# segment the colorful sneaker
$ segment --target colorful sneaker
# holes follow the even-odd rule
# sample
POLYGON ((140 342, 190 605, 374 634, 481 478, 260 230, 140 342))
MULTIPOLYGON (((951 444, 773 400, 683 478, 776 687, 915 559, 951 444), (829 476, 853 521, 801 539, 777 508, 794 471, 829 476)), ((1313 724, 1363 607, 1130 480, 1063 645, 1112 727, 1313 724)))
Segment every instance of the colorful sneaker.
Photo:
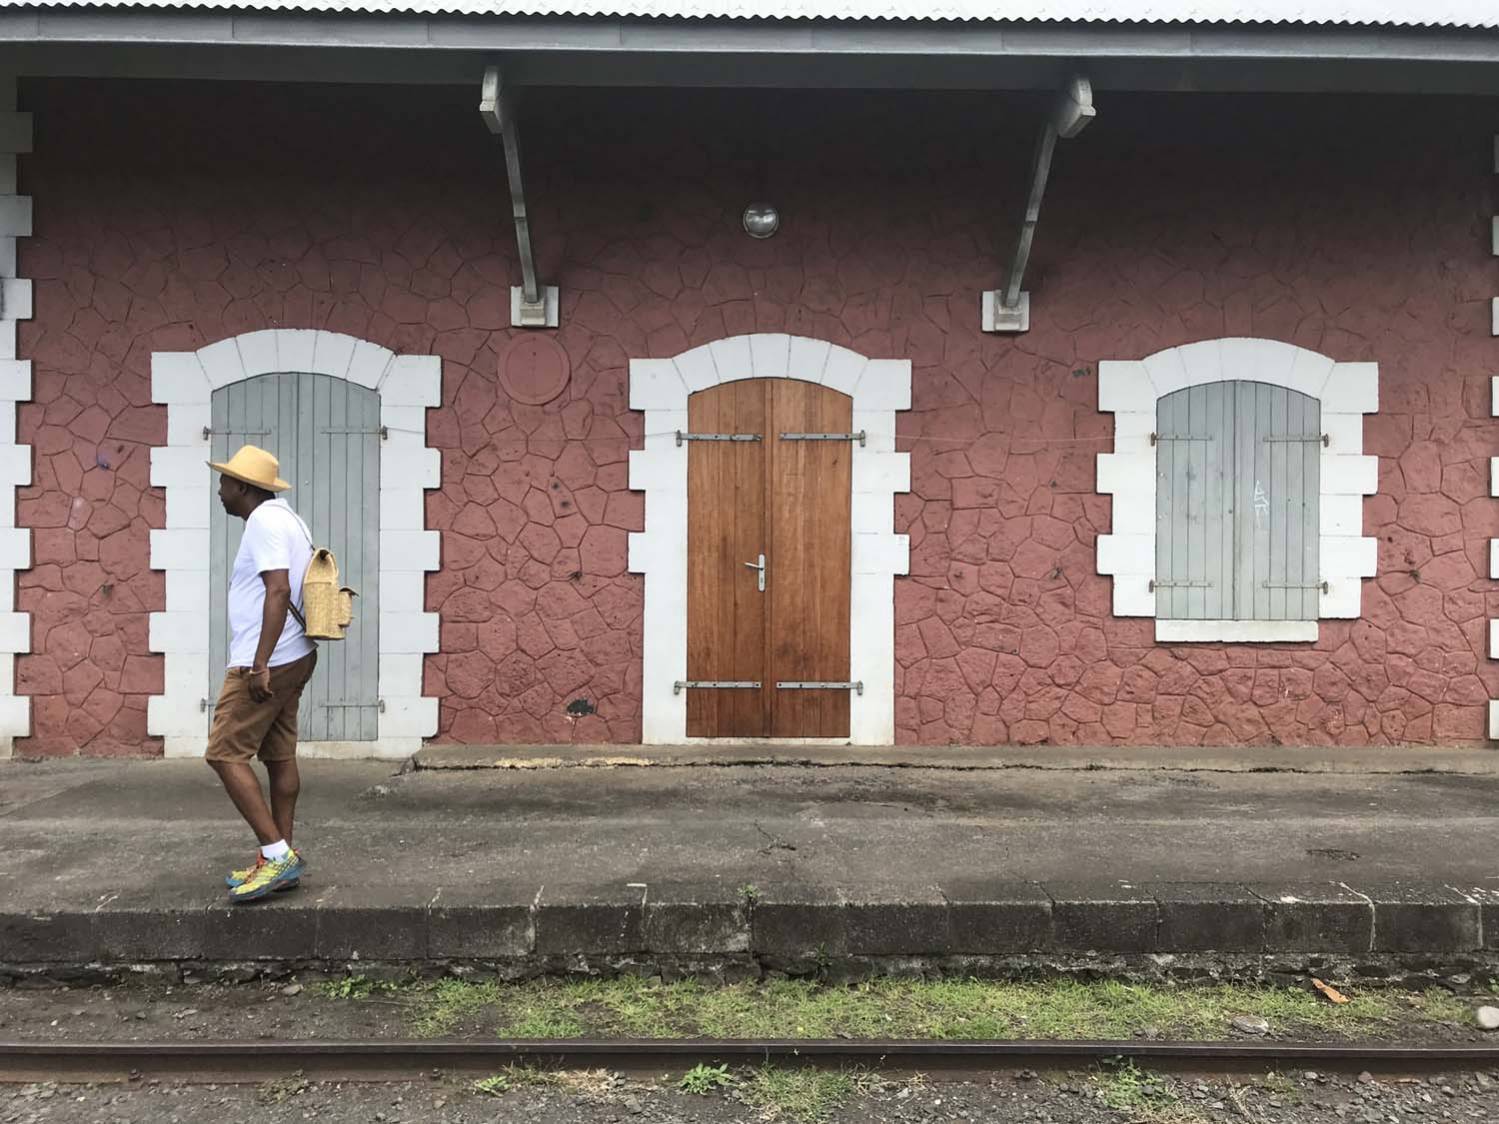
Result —
MULTIPOLYGON (((265 858, 257 853, 255 865, 248 868, 233 870, 225 876, 225 883, 228 888, 232 889, 250 880, 261 865, 265 863, 265 858)), ((294 879, 289 882, 281 884, 275 887, 276 892, 294 889, 298 884, 298 880, 294 879)))
POLYGON ((228 891, 228 898, 236 904, 260 899, 279 889, 289 889, 297 883, 304 868, 304 863, 296 851, 290 851, 286 856, 276 860, 266 860, 257 866, 248 880, 228 891))

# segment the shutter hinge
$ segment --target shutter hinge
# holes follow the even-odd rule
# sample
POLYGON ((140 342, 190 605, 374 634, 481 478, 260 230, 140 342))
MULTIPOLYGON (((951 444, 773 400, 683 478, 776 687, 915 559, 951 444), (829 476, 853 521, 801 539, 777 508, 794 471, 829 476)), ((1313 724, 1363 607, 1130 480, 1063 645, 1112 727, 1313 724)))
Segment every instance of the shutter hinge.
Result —
POLYGON ((353 435, 377 435, 383 440, 388 439, 388 427, 383 425, 375 429, 368 429, 356 427, 332 427, 320 429, 318 434, 325 435, 338 435, 342 436, 353 435))
POLYGON ((1216 441, 1217 437, 1211 434, 1161 434, 1153 432, 1150 435, 1150 444, 1154 446, 1162 442, 1216 441))
POLYGON ((1319 443, 1325 447, 1330 446, 1330 434, 1324 433, 1319 435, 1315 434, 1274 434, 1264 436, 1262 440, 1266 443, 1319 443))
POLYGON ((258 431, 215 430, 208 426, 202 428, 202 436, 205 441, 216 435, 239 437, 268 437, 271 431, 266 430, 258 431))

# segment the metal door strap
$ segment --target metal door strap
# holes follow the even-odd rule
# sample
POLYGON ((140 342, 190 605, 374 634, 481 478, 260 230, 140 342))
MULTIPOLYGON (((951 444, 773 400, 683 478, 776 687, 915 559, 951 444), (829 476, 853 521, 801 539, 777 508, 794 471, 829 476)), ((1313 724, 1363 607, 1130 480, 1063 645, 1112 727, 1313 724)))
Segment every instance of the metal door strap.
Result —
POLYGON ((758 434, 692 433, 685 433, 679 430, 675 434, 676 445, 680 446, 687 441, 730 442, 758 442, 762 440, 762 435, 758 434))
POLYGON ((1329 591, 1329 583, 1325 581, 1309 583, 1284 583, 1265 581, 1261 583, 1261 587, 1267 589, 1290 589, 1319 590, 1325 593, 1329 591))
POLYGON ((862 681, 846 682, 781 681, 775 684, 778 689, 852 689, 859 695, 863 694, 864 686, 862 681))
POLYGON ((820 441, 857 441, 862 448, 867 444, 867 432, 862 430, 857 432, 845 433, 814 433, 784 432, 779 434, 780 439, 785 440, 820 441))
POLYGON ((1206 581, 1191 581, 1151 580, 1148 584, 1148 591, 1153 591, 1163 588, 1212 588, 1214 583, 1206 581))
POLYGON ((679 694, 684 689, 759 689, 763 685, 758 681, 675 681, 673 685, 673 694, 679 694))

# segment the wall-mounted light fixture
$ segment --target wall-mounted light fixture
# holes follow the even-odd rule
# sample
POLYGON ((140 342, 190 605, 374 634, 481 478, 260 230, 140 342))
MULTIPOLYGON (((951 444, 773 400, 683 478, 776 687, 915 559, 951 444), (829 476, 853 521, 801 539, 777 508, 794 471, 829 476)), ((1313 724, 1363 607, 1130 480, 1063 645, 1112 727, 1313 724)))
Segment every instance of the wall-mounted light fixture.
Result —
POLYGON ((769 238, 778 231, 780 223, 780 217, 776 208, 769 204, 756 202, 746 207, 743 216, 743 227, 751 237, 759 239, 769 238))

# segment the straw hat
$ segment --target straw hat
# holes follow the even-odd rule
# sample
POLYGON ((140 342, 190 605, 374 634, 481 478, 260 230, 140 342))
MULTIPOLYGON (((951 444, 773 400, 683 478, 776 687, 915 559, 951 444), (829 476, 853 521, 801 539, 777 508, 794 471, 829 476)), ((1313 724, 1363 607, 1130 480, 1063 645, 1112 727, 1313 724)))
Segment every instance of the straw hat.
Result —
POLYGON ((224 463, 208 462, 209 467, 234 479, 274 493, 282 492, 292 488, 290 484, 279 477, 279 462, 274 455, 253 445, 245 445, 238 450, 229 461, 224 463))

